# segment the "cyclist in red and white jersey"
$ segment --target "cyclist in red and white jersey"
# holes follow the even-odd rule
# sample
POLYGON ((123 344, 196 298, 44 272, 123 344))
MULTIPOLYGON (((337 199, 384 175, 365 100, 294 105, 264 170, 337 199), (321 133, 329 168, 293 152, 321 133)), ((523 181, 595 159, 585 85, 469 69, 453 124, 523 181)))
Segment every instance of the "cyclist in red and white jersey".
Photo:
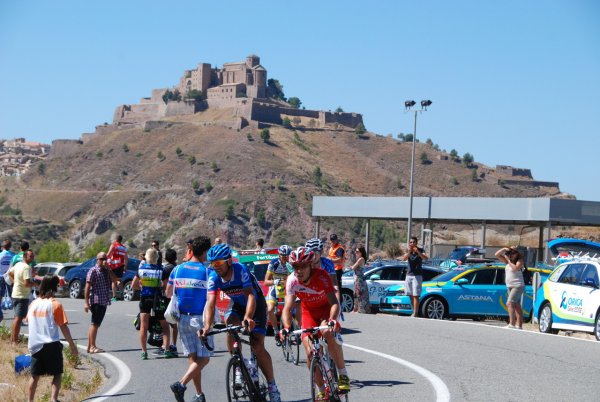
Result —
POLYGON ((125 271, 126 271, 128 259, 127 251, 127 247, 122 244, 123 239, 121 235, 117 235, 116 239, 109 248, 107 255, 108 258, 107 262, 109 267, 113 273, 118 279, 118 283, 112 281, 112 292, 113 296, 111 301, 117 301, 117 286, 122 286, 122 278, 125 271))
MULTIPOLYGON (((335 339, 334 332, 341 332, 341 326, 338 320, 340 306, 338 302, 330 275, 322 269, 313 267, 313 262, 315 255, 313 251, 306 247, 299 247, 290 254, 289 261, 293 268, 293 272, 287 277, 285 303, 282 313, 283 332, 288 334, 291 327, 292 310, 297 296, 301 300, 302 320, 301 326, 303 329, 326 325, 332 326, 332 330, 324 330, 322 334, 328 345, 329 351, 339 372, 338 386, 340 391, 347 393, 350 389, 349 378, 345 366, 342 346, 335 339)), ((302 334, 302 340, 306 354, 308 367, 310 367, 311 344, 306 334, 302 334)))

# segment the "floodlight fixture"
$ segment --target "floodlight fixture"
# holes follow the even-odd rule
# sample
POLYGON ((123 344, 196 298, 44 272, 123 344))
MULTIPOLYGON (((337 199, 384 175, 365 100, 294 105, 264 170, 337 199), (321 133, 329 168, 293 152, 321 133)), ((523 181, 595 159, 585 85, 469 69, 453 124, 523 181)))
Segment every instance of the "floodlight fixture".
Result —
POLYGON ((417 103, 413 100, 408 100, 406 101, 405 102, 405 110, 408 110, 416 104, 417 103))
POLYGON ((422 100, 421 102, 421 106, 422 110, 427 110, 427 107, 431 105, 432 103, 432 101, 430 100, 422 100))

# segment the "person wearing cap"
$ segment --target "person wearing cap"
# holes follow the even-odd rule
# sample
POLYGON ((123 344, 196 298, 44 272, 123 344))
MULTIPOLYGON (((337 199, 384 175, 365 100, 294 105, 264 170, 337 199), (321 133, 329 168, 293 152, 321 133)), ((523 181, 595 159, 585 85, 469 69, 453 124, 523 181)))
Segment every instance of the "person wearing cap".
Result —
POLYGON ((107 260, 107 255, 104 251, 97 254, 95 266, 88 271, 84 291, 84 310, 86 313, 91 312, 91 323, 88 332, 88 339, 87 352, 91 354, 104 352, 96 344, 97 332, 104 318, 108 306, 110 302, 111 283, 115 283, 118 279, 108 267, 107 260))
POLYGON ((188 239, 186 243, 186 247, 187 247, 186 253, 183 259, 183 263, 184 262, 190 261, 193 257, 194 256, 192 247, 193 243, 193 239, 188 239))
POLYGON ((332 244, 329 250, 328 255, 329 259, 333 262, 337 279, 338 286, 340 286, 341 288, 343 270, 345 261, 345 251, 338 239, 338 237, 335 233, 330 235, 330 240, 332 244))

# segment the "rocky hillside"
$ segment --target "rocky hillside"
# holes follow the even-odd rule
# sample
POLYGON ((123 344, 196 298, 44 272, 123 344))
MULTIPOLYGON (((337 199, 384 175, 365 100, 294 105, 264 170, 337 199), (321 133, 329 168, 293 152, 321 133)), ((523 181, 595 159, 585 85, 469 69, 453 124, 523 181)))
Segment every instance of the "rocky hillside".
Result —
MULTIPOLYGON (((206 117, 201 114, 171 120, 168 127, 149 130, 133 129, 93 136, 75 154, 46 159, 44 169, 32 169, 19 179, 3 178, 0 187, 6 204, 21 211, 21 220, 49 222, 54 237, 67 239, 75 253, 99 238, 106 239, 114 232, 120 232, 134 249, 146 248, 153 237, 161 240, 161 244, 181 249, 185 239, 200 234, 222 237, 237 247, 251 247, 256 237, 264 237, 268 244, 277 245, 284 241, 294 244, 310 236, 315 229, 310 215, 312 197, 316 195, 367 195, 408 196, 411 144, 369 133, 358 136, 351 130, 297 130, 274 127, 270 129, 270 141, 262 141, 259 130, 247 128, 237 131, 207 124, 206 117)), ((490 168, 477 164, 469 169, 458 161, 443 160, 446 155, 423 143, 417 143, 415 196, 463 196, 518 197, 561 196, 556 190, 525 186, 508 186, 501 184, 501 179, 507 179, 490 168), (428 159, 423 163, 420 156, 424 151, 428 159)), ((337 232, 347 239, 361 237, 361 222, 334 223, 326 221, 322 230, 337 232)), ((1 234, 19 239, 25 234, 7 227, 1 234)))

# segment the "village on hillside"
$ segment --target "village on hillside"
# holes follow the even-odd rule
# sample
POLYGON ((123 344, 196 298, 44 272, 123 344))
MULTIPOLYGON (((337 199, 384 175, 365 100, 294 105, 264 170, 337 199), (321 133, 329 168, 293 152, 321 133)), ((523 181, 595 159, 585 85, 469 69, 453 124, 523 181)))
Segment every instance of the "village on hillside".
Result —
POLYGON ((0 139, 0 176, 20 176, 27 171, 30 166, 37 161, 46 157, 50 150, 50 145, 45 144, 38 142, 27 141, 23 138, 16 138, 11 140, 6 140, 0 139))

